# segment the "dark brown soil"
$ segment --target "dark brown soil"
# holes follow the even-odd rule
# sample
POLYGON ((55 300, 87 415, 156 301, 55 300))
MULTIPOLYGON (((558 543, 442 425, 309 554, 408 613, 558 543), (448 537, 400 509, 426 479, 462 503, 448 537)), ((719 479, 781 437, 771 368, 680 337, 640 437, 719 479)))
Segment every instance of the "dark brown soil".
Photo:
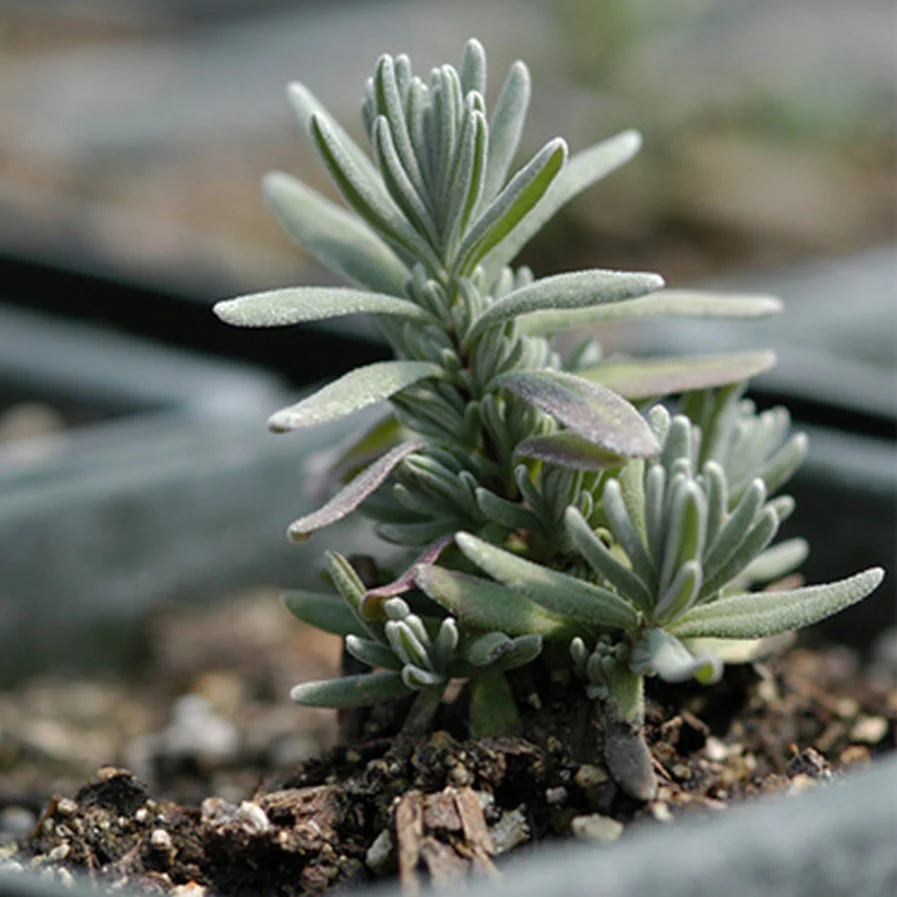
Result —
MULTIPOLYGON (((473 870, 493 876, 501 855, 513 849, 569 836, 614 841, 627 826, 666 823, 687 812, 723 812, 730 804, 758 794, 809 789, 896 746, 897 684, 881 667, 861 669, 857 656, 843 648, 797 649, 762 664, 731 668, 718 687, 652 688, 645 732, 659 786, 653 800, 639 801, 625 794, 614 766, 614 730, 575 697, 580 690, 519 678, 514 682, 524 719, 521 733, 513 738, 466 740, 456 708, 444 707, 441 731, 416 742, 391 733, 394 714, 376 714, 352 744, 325 750, 334 733, 332 717, 291 707, 283 700, 285 677, 319 675, 335 662, 336 644, 283 621, 283 612, 266 592, 224 612, 179 612, 156 624, 155 669, 143 673, 154 689, 122 684, 118 696, 135 693, 145 702, 140 720, 132 707, 116 727, 128 732, 110 758, 137 757, 140 775, 153 780, 150 788, 128 769, 104 766, 87 783, 59 789, 16 842, 0 849, 0 868, 38 867, 65 880, 83 871, 106 887, 129 883, 159 894, 300 895, 398 874, 411 892, 428 880, 442 884, 473 870), (178 753, 162 735, 177 728, 158 711, 176 696, 195 715, 212 713, 205 735, 231 720, 239 738, 191 746, 182 739, 178 753), (247 738, 241 722, 260 725, 280 750, 263 750, 259 738, 247 738), (284 748, 286 718, 303 747, 284 748), (196 649, 202 643, 216 646, 215 652, 196 649), (200 627, 207 638, 193 643, 200 627)), ((0 790, 0 812, 35 810, 42 784, 74 781, 51 764, 43 780, 26 736, 14 752, 14 695, 0 705, 0 761, 10 783, 0 790)), ((61 720, 60 729, 75 739, 72 720, 61 720)), ((42 692, 22 688, 23 701, 42 692)), ((42 684, 44 706, 52 687, 42 684)))

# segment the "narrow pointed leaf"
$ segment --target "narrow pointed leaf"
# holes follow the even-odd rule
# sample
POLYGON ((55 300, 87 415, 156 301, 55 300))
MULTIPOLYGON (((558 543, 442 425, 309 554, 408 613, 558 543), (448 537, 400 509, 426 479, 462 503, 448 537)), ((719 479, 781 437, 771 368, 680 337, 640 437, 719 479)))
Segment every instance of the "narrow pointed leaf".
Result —
POLYGON ((292 591, 287 593, 282 597, 286 608, 301 621, 325 632, 344 637, 350 635, 365 637, 369 635, 347 604, 338 595, 292 591))
POLYGON ((212 309, 223 322, 236 326, 247 327, 278 327, 360 313, 395 315, 419 321, 431 320, 427 312, 408 300, 373 292, 337 287, 301 287, 282 289, 247 295, 217 303, 212 309))
POLYGON ((466 574, 431 565, 423 565, 416 570, 416 583, 427 595, 467 625, 489 630, 496 630, 515 636, 533 633, 549 638, 569 638, 581 628, 573 621, 548 611, 525 596, 502 585, 466 574))
POLYGON ((403 664, 388 647, 370 639, 350 635, 346 637, 345 644, 346 649, 350 655, 371 668, 381 668, 398 672, 402 669, 403 664))
POLYGON ((588 564, 598 573, 611 583, 621 593, 644 612, 650 611, 653 604, 652 596, 646 584, 628 567, 615 557, 592 530, 576 507, 570 506, 565 513, 565 524, 569 535, 588 564))
POLYGON ((872 568, 836 583, 807 587, 785 592, 776 591, 742 594, 718 599, 712 603, 694 608, 671 626, 669 630, 681 638, 697 638, 701 637, 745 639, 759 638, 806 627, 826 618, 864 599, 880 584, 884 576, 883 568, 872 568))
POLYGON ((361 608, 365 588, 357 573, 345 557, 338 552, 327 552, 325 556, 327 571, 335 587, 358 618, 361 619, 361 608))
POLYGON ((514 371, 497 376, 489 386, 493 388, 506 388, 536 407, 550 415, 579 435, 608 450, 627 457, 645 457, 658 453, 659 447, 652 430, 634 407, 610 390, 567 373, 547 370, 514 371))
POLYGON ((332 524, 345 517, 354 510, 383 483, 389 474, 410 454, 423 446, 422 442, 407 442, 396 447, 372 464, 348 484, 322 508, 293 522, 288 529, 289 537, 295 541, 303 541, 318 529, 332 524))
POLYGON ((574 577, 526 560, 487 543, 467 533, 458 533, 456 542, 468 559, 494 578, 516 591, 521 592, 553 614, 574 619, 585 625, 618 627, 631 631, 637 625, 638 615, 630 603, 611 592, 574 577))
POLYGON ((424 379, 442 377, 443 369, 431 362, 403 361, 379 362, 353 370, 296 404, 275 413, 269 420, 269 427, 277 433, 323 424, 338 419, 384 399, 424 379))
POLYGON ((658 573, 641 537, 627 509, 620 484, 615 478, 606 483, 602 495, 603 508, 614 536, 628 557, 636 575, 652 589, 656 589, 658 573))
POLYGON ((714 543, 709 545, 705 560, 705 568, 708 576, 713 576, 718 568, 722 566, 736 551, 760 513, 766 497, 766 490, 762 481, 756 478, 744 491, 737 504, 722 526, 714 543))
POLYGON ((477 39, 471 39, 465 44, 460 71, 462 95, 466 96, 471 91, 476 91, 482 95, 485 95, 486 87, 487 66, 485 51, 482 44, 477 39))
POLYGON ((709 597, 733 580, 758 556, 765 550, 775 536, 780 524, 778 517, 774 509, 767 505, 760 514, 756 522, 747 533, 729 559, 711 573, 705 565, 705 580, 702 590, 702 597, 709 597))
POLYGON ((599 304, 614 303, 646 295, 663 287, 664 281, 659 275, 651 273, 594 269, 541 278, 509 293, 489 305, 475 321, 465 339, 468 344, 489 330, 517 317, 547 309, 556 310, 589 307, 599 304))
POLYGON ((502 243, 515 229, 541 198, 561 169, 566 158, 566 144, 561 139, 555 139, 547 144, 530 162, 513 177, 504 189, 486 208, 473 225, 459 248, 455 268, 456 275, 470 274, 486 254, 502 243))
POLYGON ((507 527, 512 530, 522 530, 536 533, 542 529, 540 519, 535 513, 518 502, 514 502, 500 497, 485 488, 478 488, 475 493, 478 509, 490 520, 507 527))
POLYGON ((380 293, 402 296, 404 283, 409 274, 407 267, 388 246, 354 215, 319 194, 298 180, 282 173, 274 172, 266 176, 263 182, 264 195, 282 227, 294 241, 324 265, 354 283, 380 293))
POLYGON ((409 224, 384 189, 378 175, 376 179, 362 171, 355 163, 327 121, 312 115, 311 124, 312 136, 319 154, 346 203, 376 232, 409 255, 424 262, 434 271, 440 270, 441 266, 433 251, 420 235, 409 224))
POLYGON ((401 673, 386 671, 345 677, 334 680, 305 682, 294 687, 289 695, 295 703, 307 706, 342 709, 373 704, 404 697, 412 691, 403 684, 401 673))
POLYGON ((392 414, 387 413, 378 420, 359 436, 356 432, 344 443, 335 447, 336 457, 326 469, 328 476, 339 482, 344 482, 354 473, 358 472, 384 454, 398 445, 401 440, 403 429, 392 414))
POLYGON ((531 95, 531 81, 528 69, 523 62, 517 61, 512 65, 495 106, 490 125, 490 132, 487 174, 484 194, 487 200, 491 200, 503 187, 521 139, 531 95))
POLYGON ((484 667, 499 659, 513 649, 514 645, 513 640, 505 633, 498 631, 491 631, 478 636, 470 641, 464 648, 464 655, 466 660, 477 667, 484 667))
POLYGON ((596 444, 570 431, 563 431, 558 433, 528 438, 519 443, 514 451, 514 456, 536 459, 569 469, 587 471, 603 470, 620 466, 626 462, 626 457, 596 444))
POLYGON ((639 399, 664 396, 692 390, 706 389, 748 379, 769 370, 775 364, 775 355, 770 350, 713 356, 700 356, 669 359, 650 359, 634 361, 608 361, 577 372, 578 376, 603 385, 627 399, 639 399))
MULTIPOLYGON (((493 279, 505 265, 509 264, 536 233, 570 200, 632 158, 641 146, 641 136, 635 131, 629 130, 614 136, 572 156, 539 203, 514 232, 483 261, 487 271, 487 280, 493 279)), ((498 122, 498 110, 492 125, 493 136, 498 122)))
POLYGON ((539 311, 521 318, 518 323, 523 333, 538 335, 605 322, 631 320, 658 316, 706 318, 755 318, 777 313, 783 309, 780 300, 766 296, 730 296, 694 291, 666 289, 653 294, 617 303, 563 311, 539 311))
POLYGON ((672 581, 657 601, 652 618, 657 624, 664 624, 680 616, 693 606, 698 599, 703 580, 702 569, 698 561, 692 560, 683 564, 677 571, 672 581))
POLYGON ((314 147, 314 139, 312 133, 312 116, 325 121, 334 133, 345 151, 366 176, 375 179, 378 175, 376 168, 370 158, 357 144, 314 94, 301 82, 293 82, 287 88, 287 98, 301 124, 308 139, 314 147))
POLYGON ((794 436, 765 463, 757 475, 762 479, 770 493, 786 482, 805 460, 808 452, 808 441, 805 433, 799 433, 794 436))

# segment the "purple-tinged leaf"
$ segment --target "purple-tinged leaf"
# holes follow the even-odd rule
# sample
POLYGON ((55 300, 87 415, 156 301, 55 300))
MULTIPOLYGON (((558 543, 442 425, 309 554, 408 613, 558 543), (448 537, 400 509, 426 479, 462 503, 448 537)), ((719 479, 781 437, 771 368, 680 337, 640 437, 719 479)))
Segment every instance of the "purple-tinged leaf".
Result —
POLYGON ((387 398, 424 379, 442 377, 444 372, 438 365, 427 362, 402 360, 378 362, 352 370, 296 404, 281 410, 271 416, 268 423, 271 430, 281 432, 323 424, 340 418, 387 398))
POLYGON ((415 587, 415 576, 419 565, 427 565, 434 564, 444 549, 454 540, 454 533, 450 533, 436 540, 421 553, 415 560, 397 579, 390 583, 367 591, 363 599, 361 611, 363 616, 367 619, 378 619, 380 605, 386 600, 406 593, 415 587))
POLYGON ((573 431, 596 445, 626 457, 647 457, 657 454, 660 449, 655 436, 645 420, 630 403, 607 388, 568 373, 546 370, 514 371, 499 375, 489 384, 493 388, 506 388, 536 407, 552 416, 573 431))
POLYGON ((641 399, 721 386, 751 378, 768 370, 775 364, 775 354, 769 350, 721 355, 628 361, 608 361, 577 372, 578 376, 607 387, 627 399, 641 399))
POLYGON ((354 510, 383 483, 392 470, 409 455, 423 447, 423 442, 415 441, 401 444, 376 461, 347 485, 319 510, 293 522, 287 530, 292 541, 304 541, 316 530, 332 524, 342 519, 354 510))
POLYGON ((575 470, 600 470, 620 466, 626 462, 625 457, 593 443, 570 431, 564 431, 558 433, 526 439, 517 446, 514 453, 515 457, 531 458, 575 470))

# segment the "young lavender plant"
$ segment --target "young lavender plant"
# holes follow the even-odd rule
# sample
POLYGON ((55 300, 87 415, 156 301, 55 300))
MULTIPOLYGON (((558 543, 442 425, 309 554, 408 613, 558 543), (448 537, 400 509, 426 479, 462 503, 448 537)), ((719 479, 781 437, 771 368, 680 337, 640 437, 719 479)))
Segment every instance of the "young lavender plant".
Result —
POLYGON ((345 649, 372 672, 297 686, 291 696, 301 704, 344 708, 417 694, 406 724, 410 731, 426 730, 451 678, 469 681, 471 731, 481 735, 514 728, 518 712, 504 672, 540 659, 555 675, 580 677, 589 695, 637 726, 644 716, 643 678, 715 682, 725 661, 749 658, 756 640, 809 625, 866 597, 883 578, 877 567, 830 586, 758 590, 799 566, 808 549, 800 539, 769 547, 793 500, 770 495, 797 469, 807 450, 803 435, 788 436, 790 421, 783 408, 758 414, 742 397, 744 381, 773 365, 769 351, 658 360, 603 359, 599 345, 589 340, 562 359, 549 337, 585 325, 655 316, 752 318, 780 311, 774 298, 665 290, 657 274, 593 269, 535 279, 530 269, 510 267, 521 248, 569 200, 631 158, 639 148, 639 136, 630 130, 569 157, 565 141, 555 138, 512 174, 530 95, 530 77, 522 62, 513 64, 490 116, 486 111, 486 58, 479 42, 466 45, 460 67, 433 68, 428 83, 414 74, 407 56, 383 56, 366 85, 362 113, 371 156, 359 148, 306 87, 292 84, 288 98, 350 212, 283 173, 266 177, 265 194, 288 233, 311 254, 355 286, 281 289, 222 302, 214 310, 226 323, 254 327, 283 326, 359 313, 373 314, 396 359, 357 368, 269 420, 278 433, 323 424, 387 399, 390 411, 333 464, 335 473, 357 472, 323 508, 292 523, 289 536, 298 541, 359 509, 375 519, 382 538, 419 553, 394 582, 369 590, 341 554, 327 554, 327 571, 338 594, 290 593, 286 604, 298 618, 345 638, 345 649), (674 417, 658 399, 683 395, 674 417))

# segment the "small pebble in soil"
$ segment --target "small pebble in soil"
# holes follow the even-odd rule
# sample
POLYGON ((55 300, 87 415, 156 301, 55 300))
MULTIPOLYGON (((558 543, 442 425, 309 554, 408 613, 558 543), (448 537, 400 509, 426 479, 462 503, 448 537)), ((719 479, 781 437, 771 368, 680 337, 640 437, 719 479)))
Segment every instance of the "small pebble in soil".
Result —
POLYGON ((382 875, 390 869, 394 848, 392 836, 388 828, 384 828, 373 841, 365 856, 365 863, 375 874, 382 875))
POLYGON ((876 744, 884 738, 888 730, 888 722, 885 717, 877 716, 865 716, 860 718, 852 728, 849 736, 852 741, 859 742, 866 744, 876 744))
POLYGON ((619 839, 623 830, 623 824, 613 818, 599 814, 590 814, 575 817, 570 824, 571 832, 575 837, 600 843, 610 844, 619 839))
POLYGON ((489 829, 497 856, 504 853, 526 842, 530 837, 530 831, 527 821, 526 805, 520 805, 516 809, 504 812, 500 820, 489 829))

